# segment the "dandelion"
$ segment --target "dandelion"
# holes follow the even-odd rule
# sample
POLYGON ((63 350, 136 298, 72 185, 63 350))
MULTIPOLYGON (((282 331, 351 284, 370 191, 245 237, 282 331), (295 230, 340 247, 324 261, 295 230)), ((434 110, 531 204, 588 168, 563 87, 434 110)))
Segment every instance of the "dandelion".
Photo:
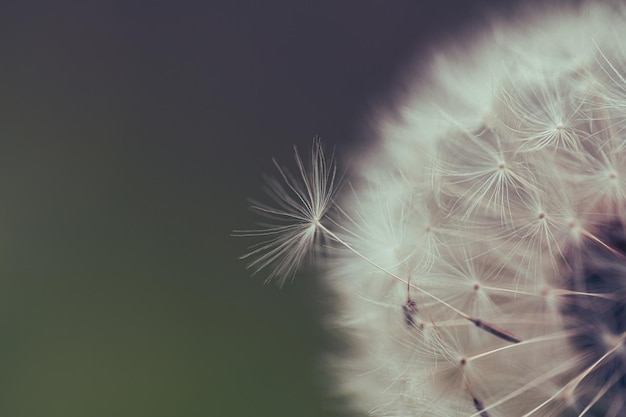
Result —
POLYGON ((417 89, 399 106, 401 117, 380 122, 380 144, 358 167, 344 193, 337 195, 334 162, 325 160, 319 140, 314 141, 311 165, 305 166, 297 152, 298 179, 279 167, 280 181, 269 180, 269 193, 276 207, 255 203, 254 209, 278 222, 241 234, 267 237, 247 255, 255 272, 264 269, 281 283, 291 278, 306 255, 325 249, 322 274, 341 297, 337 323, 353 331, 356 348, 353 356, 339 360, 335 367, 343 391, 352 395, 355 406, 375 416, 413 417, 626 416, 626 81, 625 7, 589 3, 571 10, 545 8, 540 17, 520 12, 520 25, 495 23, 476 37, 475 47, 438 53, 432 60, 431 75, 416 81, 417 89))

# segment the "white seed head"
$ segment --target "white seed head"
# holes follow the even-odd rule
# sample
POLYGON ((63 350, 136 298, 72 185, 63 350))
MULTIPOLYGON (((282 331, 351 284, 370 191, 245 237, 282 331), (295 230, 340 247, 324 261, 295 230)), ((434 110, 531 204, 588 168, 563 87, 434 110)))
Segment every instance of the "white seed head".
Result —
POLYGON ((296 157, 305 186, 280 171, 287 188, 274 182, 270 185, 279 209, 257 206, 264 213, 291 220, 287 227, 272 226, 256 234, 268 234, 272 239, 252 253, 256 270, 276 264, 272 276, 291 276, 317 235, 323 235, 335 250, 324 272, 340 297, 342 312, 336 322, 352 330, 356 340, 355 354, 335 365, 344 390, 354 396, 356 406, 376 416, 415 417, 626 416, 626 23, 624 8, 590 3, 574 10, 543 9, 540 17, 526 12, 517 23, 495 23, 475 37, 475 43, 433 54, 429 73, 407 84, 415 86, 398 107, 400 115, 390 119, 385 111, 379 124, 380 142, 358 165, 350 187, 337 205, 332 198, 334 171, 325 164, 318 144, 315 148, 311 174, 296 157), (336 211, 332 219, 327 213, 331 204, 336 211))

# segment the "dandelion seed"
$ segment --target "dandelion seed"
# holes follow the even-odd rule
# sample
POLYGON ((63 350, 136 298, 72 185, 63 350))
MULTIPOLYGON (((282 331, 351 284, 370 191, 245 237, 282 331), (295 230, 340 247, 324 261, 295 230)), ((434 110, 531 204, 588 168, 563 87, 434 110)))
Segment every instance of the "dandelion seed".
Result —
POLYGON ((315 249, 323 237, 321 223, 333 204, 333 198, 336 192, 336 167, 332 156, 326 161, 320 139, 314 139, 311 160, 308 167, 302 160, 296 148, 293 148, 299 176, 295 177, 273 160, 281 179, 268 178, 266 192, 276 204, 272 205, 254 202, 251 209, 274 222, 259 229, 234 231, 236 236, 263 236, 266 240, 253 246, 251 251, 241 258, 251 260, 248 267, 253 269, 255 274, 264 269, 269 269, 268 282, 276 278, 280 286, 287 280, 292 279, 299 267, 310 251, 315 249))

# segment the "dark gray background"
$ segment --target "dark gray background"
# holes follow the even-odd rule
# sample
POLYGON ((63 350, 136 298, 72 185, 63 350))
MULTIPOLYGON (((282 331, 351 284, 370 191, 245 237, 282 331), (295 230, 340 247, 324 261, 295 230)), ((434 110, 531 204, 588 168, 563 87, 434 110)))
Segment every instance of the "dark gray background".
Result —
POLYGON ((262 278, 251 278, 237 257, 252 241, 230 238, 231 229, 252 226, 255 218, 247 211, 247 197, 261 197, 261 172, 272 172, 271 157, 291 164, 292 144, 307 150, 315 134, 336 147, 341 160, 369 139, 363 127, 372 106, 387 99, 401 68, 441 38, 459 36, 484 21, 486 9, 512 14, 507 2, 469 1, 138 1, 0 2, 0 415, 16 417, 201 416, 332 417, 351 415, 330 397, 331 385, 318 361, 321 354, 344 346, 321 322, 333 301, 312 275, 282 289, 262 285, 262 278))

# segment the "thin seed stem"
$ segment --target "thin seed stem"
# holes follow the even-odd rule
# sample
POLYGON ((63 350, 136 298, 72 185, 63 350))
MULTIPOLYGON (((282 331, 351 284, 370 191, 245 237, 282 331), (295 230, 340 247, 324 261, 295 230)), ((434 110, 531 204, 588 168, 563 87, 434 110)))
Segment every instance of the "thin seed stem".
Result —
POLYGON ((615 344, 615 346, 609 350, 592 364, 588 367, 576 377, 571 380, 550 397, 530 411, 521 417, 528 417, 548 404, 566 390, 573 392, 583 379, 587 376, 608 357, 616 351, 621 345, 626 336, 625 332, 615 344))
POLYGON ((623 377, 623 374, 619 373, 620 372, 615 372, 612 376, 610 380, 602 387, 594 397, 581 412, 577 417, 582 417, 602 398, 606 393, 619 379, 623 377))
MULTIPOLYGON (((528 383, 506 395, 495 402, 484 407, 485 412, 486 411, 493 409, 510 400, 519 396, 558 375, 572 368, 576 361, 572 358, 571 360, 564 362, 528 383)), ((468 417, 479 417, 480 413, 475 413, 468 417)))
POLYGON ((572 332, 560 332, 554 334, 527 339, 519 342, 519 343, 507 345, 466 358, 467 362, 477 360, 495 353, 513 348, 535 343, 554 340, 570 336, 572 332))
MULTIPOLYGON (((554 288, 549 289, 550 294, 559 296, 572 295, 594 297, 614 300, 615 298, 612 294, 594 293, 554 288)), ((516 290, 516 289, 501 288, 489 286, 481 285, 481 289, 496 292, 511 293, 515 295, 523 295, 541 297, 546 296, 542 292, 532 293, 534 292, 516 290)))
POLYGON ((464 318, 470 320, 471 317, 438 297, 419 287, 418 287, 406 280, 389 271, 363 255, 349 244, 327 228, 323 224, 319 223, 316 226, 318 227, 340 244, 371 265, 375 268, 396 280, 411 287, 438 302, 464 318))
POLYGON ((518 343, 522 340, 511 332, 505 330, 485 321, 473 317, 465 313, 433 294, 417 286, 389 271, 376 263, 362 254, 334 233, 327 228, 320 222, 316 220, 316 227, 318 227, 325 233, 354 254, 385 274, 425 295, 441 304, 470 322, 474 323, 477 327, 482 329, 495 336, 512 343, 518 343))
POLYGON ((626 259, 626 255, 623 254, 617 250, 611 247, 605 243, 597 237, 588 231, 583 229, 581 232, 582 234, 600 245, 609 251, 614 255, 620 258, 625 259, 626 259))

